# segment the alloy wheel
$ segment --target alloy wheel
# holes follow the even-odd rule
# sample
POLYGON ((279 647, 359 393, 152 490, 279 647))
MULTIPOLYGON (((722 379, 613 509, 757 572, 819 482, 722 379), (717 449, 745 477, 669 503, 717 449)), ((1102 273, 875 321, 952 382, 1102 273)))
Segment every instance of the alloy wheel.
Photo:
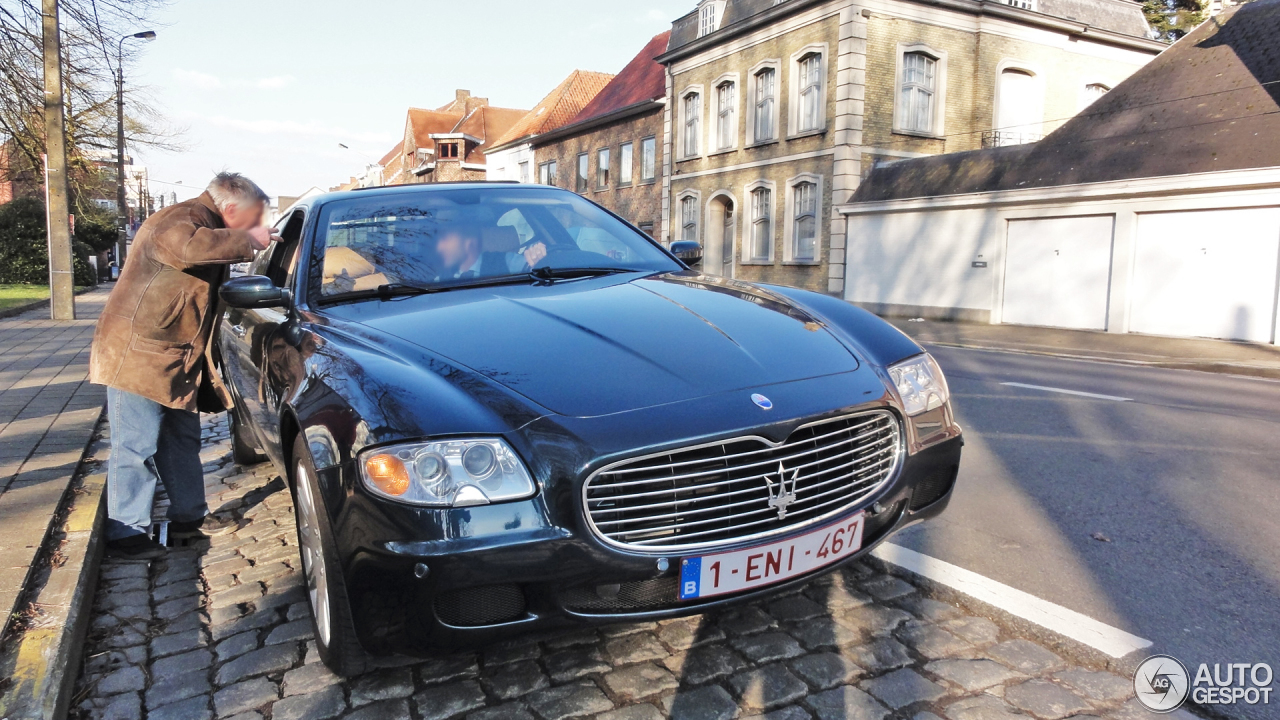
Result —
POLYGON ((319 515, 308 472, 303 463, 298 462, 295 484, 299 515, 299 530, 300 550, 310 603, 320 641, 325 647, 329 647, 331 636, 331 617, 327 571, 323 546, 320 534, 319 515))

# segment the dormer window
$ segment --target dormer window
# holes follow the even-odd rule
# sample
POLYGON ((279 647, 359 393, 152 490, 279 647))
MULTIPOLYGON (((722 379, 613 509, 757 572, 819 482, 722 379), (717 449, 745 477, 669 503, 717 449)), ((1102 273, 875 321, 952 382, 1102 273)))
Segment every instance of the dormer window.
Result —
POLYGON ((458 158, 458 143, 444 143, 439 146, 438 158, 458 158))
POLYGON ((702 37, 714 32, 718 29, 724 4, 724 0, 704 0, 698 11, 698 37, 702 37))

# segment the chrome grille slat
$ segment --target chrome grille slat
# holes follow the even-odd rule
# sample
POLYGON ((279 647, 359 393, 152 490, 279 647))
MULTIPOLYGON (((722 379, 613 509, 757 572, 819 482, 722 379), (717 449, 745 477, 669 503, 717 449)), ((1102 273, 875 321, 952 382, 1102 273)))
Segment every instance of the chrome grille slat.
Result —
MULTIPOLYGON (((680 475, 664 476, 642 480, 633 480, 610 483, 610 487, 625 487, 664 481, 693 478, 715 473, 722 470, 709 470, 693 473, 688 473, 680 475)), ((819 447, 792 455, 736 466, 743 468, 770 465, 780 461, 785 462, 818 452, 825 448, 819 447)), ((844 445, 874 434, 874 431, 843 440, 836 445, 844 445)), ((653 471, 660 470, 672 465, 658 465, 645 469, 653 471)), ((713 459, 717 461, 727 460, 730 456, 722 456, 713 459)), ((772 449, 776 451, 789 446, 785 443, 777 448, 772 449)), ((680 464, 692 464, 691 461, 680 464)), ((803 442, 812 442, 815 440, 807 440, 803 442)), ((707 460, 697 462, 709 462, 707 460)), ((609 474, 614 474, 611 470, 609 474)), ((798 445, 803 443, 794 443, 798 445)))
POLYGON ((594 472, 583 485, 583 499, 589 528, 605 542, 618 547, 649 552, 704 550, 746 540, 761 539, 819 523, 868 499, 895 475, 902 455, 901 427, 896 415, 887 410, 875 410, 799 426, 786 440, 776 444, 758 436, 738 437, 620 461, 594 472), (768 502, 779 495, 779 462, 789 480, 795 477, 795 498, 783 505, 786 511, 783 517, 768 502))

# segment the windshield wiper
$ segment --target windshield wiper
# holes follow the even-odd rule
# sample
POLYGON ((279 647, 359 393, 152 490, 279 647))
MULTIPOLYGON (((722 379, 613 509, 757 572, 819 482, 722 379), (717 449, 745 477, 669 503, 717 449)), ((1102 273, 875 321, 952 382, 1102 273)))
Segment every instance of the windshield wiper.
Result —
POLYGON ((572 267, 556 268, 544 266, 535 268, 529 272, 529 277, 546 284, 559 280, 581 278, 633 272, 639 271, 631 268, 607 267, 572 267))
POLYGON ((323 297, 321 303, 326 304, 330 303, 371 299, 389 300, 395 297, 401 297, 425 294, 433 292, 433 288, 402 283, 381 284, 377 288, 355 291, 351 291, 323 297))

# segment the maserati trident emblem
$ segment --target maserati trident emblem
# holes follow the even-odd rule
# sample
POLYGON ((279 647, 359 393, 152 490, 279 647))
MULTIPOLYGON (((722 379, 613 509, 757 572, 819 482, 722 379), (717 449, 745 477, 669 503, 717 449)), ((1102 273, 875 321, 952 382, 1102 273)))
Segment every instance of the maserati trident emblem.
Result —
POLYGON ((771 410, 773 407, 773 402, 767 397, 761 394, 756 393, 751 395, 751 399, 756 405, 765 410, 771 410))
POLYGON ((790 480, 790 487, 788 491, 788 479, 786 470, 780 461, 777 474, 778 481, 776 485, 777 489, 775 493, 775 484, 769 475, 764 476, 769 494, 767 506, 777 511, 779 520, 785 519, 789 505, 795 501, 799 470, 791 471, 790 480))

